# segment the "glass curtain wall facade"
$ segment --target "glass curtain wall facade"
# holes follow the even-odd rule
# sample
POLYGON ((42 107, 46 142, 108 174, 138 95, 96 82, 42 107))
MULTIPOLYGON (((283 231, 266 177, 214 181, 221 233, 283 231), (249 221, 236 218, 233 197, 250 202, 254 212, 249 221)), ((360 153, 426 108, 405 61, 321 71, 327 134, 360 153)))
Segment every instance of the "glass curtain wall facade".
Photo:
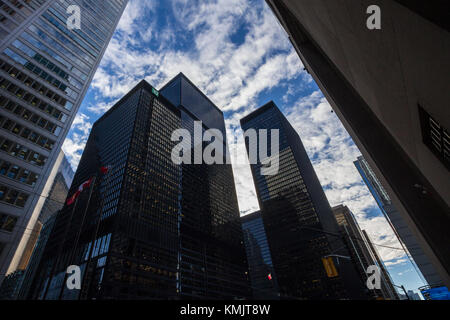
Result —
POLYGON ((17 299, 20 300, 26 299, 33 279, 38 266, 41 260, 43 252, 52 230, 56 219, 57 213, 56 213, 51 216, 45 221, 39 234, 39 237, 34 247, 32 255, 26 269, 24 273, 24 277, 20 288, 18 294, 17 299))
POLYGON ((61 0, 55 1, 33 0, 4 0, 0 6, 0 212, 11 216, 17 221, 12 230, 7 232, 0 231, 0 244, 3 249, 0 255, 0 283, 4 275, 17 269, 31 233, 24 231, 33 229, 57 170, 54 166, 66 135, 71 125, 93 76, 127 3, 127 0, 96 1, 92 0, 61 0), (81 28, 70 30, 67 24, 68 18, 72 15, 67 13, 69 5, 79 5, 81 16, 81 28))
POLYGON ((186 109, 174 105, 146 82, 142 81, 94 124, 68 195, 74 194, 80 184, 95 176, 89 190, 84 190, 72 206, 65 205, 56 218, 52 232, 30 286, 26 299, 186 299, 208 298, 212 299, 249 297, 247 266, 232 174, 230 165, 177 165, 171 160, 172 151, 177 142, 171 140, 172 133, 177 129, 193 126, 192 114, 186 109), (81 291, 69 290, 64 286, 66 267, 73 264, 80 266, 83 277, 81 291), (109 168, 106 174, 98 172, 105 166, 109 168))
POLYGON ((57 216, 54 227, 29 290, 28 299, 174 299, 177 295, 178 272, 179 204, 181 176, 181 168, 171 161, 171 152, 176 143, 171 141, 171 133, 181 126, 180 112, 161 96, 157 97, 148 83, 142 81, 94 124, 69 193, 71 196, 83 182, 95 176, 90 189, 82 192, 73 205, 65 205, 57 216), (69 290, 63 285, 66 267, 73 264, 80 265, 83 277, 81 290, 69 290), (100 173, 100 167, 108 167, 108 173, 100 173))
MULTIPOLYGON (((353 214, 347 206, 339 205, 332 208, 334 214, 345 240, 346 244, 349 249, 352 259, 356 265, 362 280, 366 282, 368 276, 366 272, 369 265, 379 265, 375 258, 376 253, 372 251, 371 247, 365 238, 353 214)), ((376 299, 399 300, 396 291, 393 286, 390 278, 382 278, 381 285, 381 289, 375 289, 368 291, 369 295, 373 298, 376 299)))
POLYGON ((403 248, 411 263, 423 281, 431 285, 442 285, 443 281, 423 251, 418 242, 400 213, 392 202, 386 191, 366 160, 361 155, 354 163, 354 164, 375 200, 378 206, 393 230, 403 248))
POLYGON ((374 260, 381 271, 381 278, 383 282, 383 285, 386 285, 388 290, 391 292, 394 298, 396 297, 401 300, 401 293, 400 295, 395 287, 392 279, 385 265, 378 252, 366 231, 367 230, 362 230, 363 238, 368 246, 370 247, 373 260, 374 260))
POLYGON ((252 290, 252 297, 257 300, 262 299, 267 299, 271 300, 279 298, 278 286, 275 272, 273 268, 272 260, 265 230, 260 211, 257 211, 242 217, 242 226, 244 233, 244 239, 249 267, 249 272, 252 290))
MULTIPOLYGON (((215 299, 230 299, 250 297, 248 274, 248 269, 233 174, 231 165, 226 163, 226 156, 228 151, 223 113, 184 75, 180 73, 163 87, 160 92, 180 110, 181 114, 182 127, 191 133, 191 156, 194 157, 194 134, 202 134, 208 129, 218 129, 222 134, 223 140, 223 150, 219 150, 224 159, 224 164, 216 164, 208 165, 203 161, 198 164, 182 164, 182 185, 180 231, 180 296, 184 299, 210 298, 215 299), (202 121, 202 128, 196 132, 194 121, 202 121)), ((202 142, 202 147, 206 147, 208 142, 202 142)))
MULTIPOLYGON (((256 164, 251 164, 251 169, 257 193, 274 267, 282 299, 363 299, 367 298, 363 284, 357 274, 356 266, 348 260, 339 259, 338 269, 339 273, 336 277, 329 278, 322 263, 323 257, 333 254, 350 256, 339 233, 339 229, 328 202, 299 136, 273 102, 270 102, 240 120, 244 131, 251 129, 267 129, 268 150, 271 150, 271 129, 279 130, 279 149, 276 153, 267 155, 272 159, 278 155, 279 161, 279 171, 272 175, 262 175, 260 170, 262 166, 260 156, 256 164)), ((258 138, 257 151, 259 156, 260 143, 258 138)), ((247 152, 250 140, 246 139, 247 152)))

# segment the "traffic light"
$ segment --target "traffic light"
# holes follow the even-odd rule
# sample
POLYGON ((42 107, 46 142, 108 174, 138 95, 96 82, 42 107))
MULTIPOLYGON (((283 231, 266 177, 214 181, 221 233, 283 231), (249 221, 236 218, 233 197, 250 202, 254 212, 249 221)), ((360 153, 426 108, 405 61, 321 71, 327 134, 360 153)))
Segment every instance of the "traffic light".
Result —
POLYGON ((336 268, 332 257, 323 257, 322 260, 324 267, 328 277, 331 278, 339 276, 336 268))

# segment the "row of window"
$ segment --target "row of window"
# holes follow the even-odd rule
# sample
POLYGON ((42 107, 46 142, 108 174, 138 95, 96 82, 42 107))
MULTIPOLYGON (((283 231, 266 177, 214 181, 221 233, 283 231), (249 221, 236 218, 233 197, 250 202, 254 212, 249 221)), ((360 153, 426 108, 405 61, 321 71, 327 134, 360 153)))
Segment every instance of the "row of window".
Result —
MULTIPOLYGON (((0 7, 2 11, 6 13, 6 16, 2 14, 0 14, 0 23, 10 30, 14 30, 19 24, 23 22, 25 18, 22 14, 23 14, 20 9, 24 9, 23 5, 19 4, 18 1, 12 1, 12 3, 16 5, 11 7, 11 3, 9 3, 10 7, 6 2, 0 1, 0 7)), ((28 14, 30 13, 29 11, 28 14)))
POLYGON ((83 85, 80 81, 69 75, 69 73, 63 70, 52 62, 23 43, 19 40, 15 40, 13 43, 14 47, 37 62, 42 65, 46 68, 51 71, 56 75, 67 81, 75 87, 81 90, 83 85))
MULTIPOLYGON (((105 27, 96 19, 95 19, 88 14, 89 13, 86 9, 85 13, 86 13, 81 21, 81 29, 88 32, 82 32, 78 28, 71 31, 80 35, 84 39, 89 37, 95 40, 98 44, 102 44, 106 42, 107 36, 107 31, 105 27)), ((67 8, 69 5, 73 4, 73 0, 69 0, 72 2, 69 4, 67 1, 62 0, 53 4, 53 8, 52 8, 48 9, 53 13, 52 9, 57 9, 60 14, 66 11, 64 8, 67 8)), ((90 38, 88 42, 91 42, 90 38)))
POLYGON ((20 117, 25 120, 34 124, 40 127, 57 136, 61 133, 62 128, 53 123, 26 109, 20 105, 13 102, 14 101, 10 101, 5 105, 0 103, 0 107, 20 117))
POLYGON ((0 1, 0 9, 12 16, 14 16, 18 14, 25 16, 29 16, 32 12, 19 1, 17 0, 12 0, 7 3, 3 2, 5 1, 0 1))
MULTIPOLYGON (((47 9, 61 21, 59 21, 49 14, 47 12, 43 13, 43 17, 50 23, 72 40, 78 44, 94 57, 97 55, 90 52, 95 51, 99 53, 100 49, 97 44, 87 37, 82 36, 82 41, 79 37, 75 36, 75 32, 73 32, 66 27, 66 22, 65 22, 67 18, 63 17, 59 12, 54 9, 50 7, 51 8, 47 9), (91 46, 87 45, 88 42, 91 46), (65 21, 62 23, 60 22, 65 21)), ((79 31, 78 34, 83 32, 77 29, 73 29, 79 31)))
MULTIPOLYGON (((111 238, 112 233, 109 233, 95 240, 94 245, 92 249, 91 258, 96 258, 94 257, 100 256, 108 252, 110 244, 111 238)), ((83 256, 84 256, 84 261, 87 261, 89 258, 89 254, 91 251, 92 242, 90 242, 85 245, 83 256)))
MULTIPOLYGON (((37 81, 31 81, 29 82, 23 82, 28 86, 39 92, 42 96, 46 96, 49 99, 69 110, 73 107, 73 104, 66 99, 56 94, 52 91, 43 86, 37 81)), ((32 94, 19 87, 8 80, 4 78, 0 77, 0 88, 5 89, 17 97, 31 103, 33 101, 41 101, 39 100, 35 100, 36 97, 32 94)))
POLYGON ((17 222, 18 218, 7 214, 1 213, 0 214, 0 230, 5 231, 12 232, 17 222))
MULTIPOLYGON (((12 59, 19 63, 32 72, 45 81, 58 89, 64 93, 64 94, 73 99, 76 100, 79 94, 70 88, 63 82, 57 79, 42 69, 38 67, 32 63, 23 58, 19 55, 8 48, 4 50, 4 53, 12 59)), ((2 69, 8 72, 10 76, 18 79, 22 82, 30 85, 35 80, 13 66, 2 60, 2 69)), ((46 90, 46 87, 42 86, 37 91, 41 92, 46 90)), ((47 90, 52 94, 51 90, 47 90)))
POLYGON ((18 135, 30 141, 39 146, 49 150, 53 150, 52 149, 55 143, 54 141, 31 130, 5 117, 0 115, 0 127, 16 135, 18 135))
MULTIPOLYGON (((25 100, 30 105, 38 108, 42 111, 60 121, 65 123, 68 117, 68 116, 56 108, 45 102, 34 97, 30 100, 28 95, 26 95, 23 100, 25 100)), ((10 110, 14 110, 14 109, 17 104, 4 96, 0 95, 0 105, 6 109, 10 110)))
POLYGON ((95 16, 101 17, 102 24, 106 25, 106 30, 108 30, 108 26, 113 25, 116 18, 119 12, 119 9, 113 1, 101 2, 96 0, 92 1, 88 0, 81 0, 83 1, 78 0, 77 2, 81 7, 85 7, 87 12, 93 14, 92 18, 95 19, 95 16))
POLYGON ((5 176, 9 178, 31 186, 35 186, 39 175, 29 170, 20 167, 7 161, 0 160, 0 175, 5 176))
POLYGON ((38 153, 33 151, 22 145, 11 141, 7 139, 0 136, 0 150, 7 153, 12 156, 23 160, 31 164, 43 167, 48 158, 38 153))
POLYGON ((28 198, 29 198, 29 194, 22 192, 6 186, 4 185, 0 185, 0 202, 2 202, 20 207, 24 207, 28 198))
MULTIPOLYGON (((76 45, 70 40, 60 32, 52 27, 41 18, 35 21, 36 24, 40 26, 40 30, 38 29, 37 31, 40 36, 43 34, 41 30, 45 30, 48 33, 55 39, 59 41, 70 50, 75 53, 79 56, 83 58, 85 62, 86 62, 91 66, 95 64, 95 59, 89 54, 80 48, 80 46, 76 45)), ((33 25, 30 27, 34 27, 33 25)))
POLYGON ((433 152, 446 167, 450 170, 450 131, 446 128, 429 114, 422 106, 419 106, 419 114, 422 131, 422 136, 424 144, 433 152))
MULTIPOLYGON (((76 64, 80 68, 85 72, 89 74, 90 65, 84 60, 75 55, 71 49, 67 49, 55 40, 45 33, 33 25, 32 25, 27 29, 31 32, 39 39, 43 41, 47 45, 51 47, 55 50, 63 54, 76 64)), ((29 38, 25 38, 28 34, 24 33, 26 34, 21 35, 27 40, 29 38)), ((75 53, 80 50, 78 49, 75 53)))
POLYGON ((61 51, 62 47, 60 48, 56 45, 51 47, 59 51, 58 53, 65 55, 66 59, 62 57, 43 43, 32 36, 26 32, 23 32, 21 37, 28 42, 27 47, 32 44, 36 48, 44 52, 49 56, 53 58, 59 62, 63 65, 70 71, 81 79, 86 81, 87 77, 88 69, 86 66, 84 74, 82 71, 75 67, 75 63, 77 66, 78 64, 77 58, 68 61, 73 55, 69 51, 65 50, 61 51))

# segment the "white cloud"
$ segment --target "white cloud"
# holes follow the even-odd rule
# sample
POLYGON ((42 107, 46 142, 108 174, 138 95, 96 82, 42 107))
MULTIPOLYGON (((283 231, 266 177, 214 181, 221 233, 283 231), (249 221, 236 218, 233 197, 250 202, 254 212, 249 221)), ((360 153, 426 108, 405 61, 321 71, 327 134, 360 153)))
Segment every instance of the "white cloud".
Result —
POLYGON ((110 103, 103 102, 99 102, 95 104, 92 104, 87 107, 87 110, 94 113, 95 114, 101 115, 108 111, 117 101, 118 99, 110 103))
POLYGON ((291 107, 285 108, 287 118, 299 134, 329 201, 331 206, 346 204, 354 214, 361 228, 366 230, 373 243, 383 246, 375 246, 382 258, 386 261, 405 257, 404 251, 392 249, 386 247, 402 248, 391 228, 380 212, 378 216, 369 216, 370 212, 377 210, 377 206, 373 198, 355 167, 353 163, 360 154, 358 149, 320 91, 315 91, 311 95, 301 98, 291 107))
POLYGON ((90 131, 92 127, 92 123, 89 121, 89 117, 86 114, 80 113, 76 115, 76 116, 73 122, 71 130, 73 131, 73 134, 65 139, 62 149, 67 156, 73 168, 77 167, 79 162, 86 143, 89 136, 90 131))
POLYGON ((385 262, 385 266, 388 267, 392 267, 401 264, 405 264, 409 262, 409 260, 405 258, 401 259, 393 259, 385 262))
MULTIPOLYGON (((97 89, 103 97, 117 98, 125 94, 131 87, 144 78, 157 88, 178 73, 183 72, 219 106, 224 110, 236 110, 250 105, 261 91, 272 88, 284 80, 288 80, 302 72, 301 62, 271 12, 262 1, 254 1, 250 4, 243 0, 227 0, 190 2, 175 0, 173 4, 179 24, 189 33, 194 34, 193 46, 187 50, 176 49, 171 45, 164 46, 165 42, 161 39, 161 50, 152 50, 136 44, 137 30, 134 21, 140 21, 139 27, 146 26, 143 20, 146 10, 138 10, 142 0, 131 0, 119 25, 119 30, 110 43, 101 64, 93 80, 92 87, 97 89), (241 25, 249 28, 242 43, 234 44, 231 37, 241 25)), ((166 29, 161 30, 161 34, 173 34, 166 29)))

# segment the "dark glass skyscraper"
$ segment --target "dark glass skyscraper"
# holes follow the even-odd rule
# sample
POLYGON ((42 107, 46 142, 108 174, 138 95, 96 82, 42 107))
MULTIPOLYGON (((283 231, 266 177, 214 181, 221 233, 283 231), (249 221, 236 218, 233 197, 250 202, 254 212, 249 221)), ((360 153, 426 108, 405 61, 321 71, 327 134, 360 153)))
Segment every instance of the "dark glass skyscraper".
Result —
POLYGON ((187 111, 181 106, 175 106, 147 82, 142 81, 94 124, 68 195, 74 194, 80 185, 94 176, 90 186, 80 194, 74 204, 64 206, 57 217, 52 232, 29 290, 28 298, 42 299, 161 299, 196 298, 241 298, 248 295, 247 268, 237 207, 233 178, 225 165, 179 165, 172 162, 171 153, 177 142, 171 140, 172 132, 185 126, 187 111), (68 290, 65 286, 65 270, 70 265, 80 265, 82 272, 82 290, 68 290), (108 167, 107 173, 100 172, 102 167, 108 167))
POLYGON ((257 211, 242 217, 242 226, 244 233, 244 239, 249 267, 249 272, 254 300, 255 299, 278 299, 279 295, 278 286, 275 273, 273 267, 270 250, 260 211, 257 211))
MULTIPOLYGON (((366 298, 365 291, 355 266, 351 261, 340 258, 337 266, 339 274, 335 277, 329 278, 322 263, 322 258, 331 255, 350 256, 339 233, 339 229, 328 202, 298 134, 272 101, 240 120, 243 130, 254 129, 267 129, 268 141, 271 141, 272 129, 279 130, 279 150, 269 155, 272 160, 278 155, 279 161, 279 170, 272 175, 262 175, 260 170, 263 166, 259 157, 256 164, 252 164, 251 168, 269 244, 275 271, 282 298, 323 299, 344 299, 348 298, 361 299, 366 298)), ((246 140, 246 146, 249 151, 249 140, 246 140)), ((260 142, 257 146, 259 155, 260 142)))
MULTIPOLYGON (((223 113, 185 76, 181 73, 163 87, 160 92, 177 107, 180 113, 182 127, 188 130, 192 135, 202 133, 209 129, 216 129, 220 131, 223 138, 222 144, 223 150, 218 150, 224 158, 223 164, 217 164, 207 165, 203 160, 201 164, 181 164, 182 182, 180 233, 180 289, 181 297, 186 299, 206 297, 213 298, 240 298, 249 296, 248 270, 238 205, 231 165, 226 163, 226 156, 228 152, 224 119, 223 113), (202 121, 202 126, 201 132, 195 132, 194 121, 202 121)), ((192 139, 190 148, 195 148, 194 139, 192 139)), ((194 149, 190 154, 194 158, 194 149)), ((203 148, 208 143, 203 142, 203 148)))
POLYGON ((170 140, 171 133, 181 125, 179 111, 143 80, 94 124, 69 192, 69 196, 74 194, 82 183, 95 176, 88 190, 83 191, 72 205, 65 205, 58 215, 29 292, 28 298, 41 299, 103 299, 116 298, 121 299, 164 298, 168 299, 177 297, 179 216, 180 168, 171 162, 171 150, 175 143, 170 140), (67 289, 64 282, 66 269, 70 265, 80 265, 83 276, 81 291, 67 289), (100 173, 100 167, 109 167, 107 174, 100 173))

